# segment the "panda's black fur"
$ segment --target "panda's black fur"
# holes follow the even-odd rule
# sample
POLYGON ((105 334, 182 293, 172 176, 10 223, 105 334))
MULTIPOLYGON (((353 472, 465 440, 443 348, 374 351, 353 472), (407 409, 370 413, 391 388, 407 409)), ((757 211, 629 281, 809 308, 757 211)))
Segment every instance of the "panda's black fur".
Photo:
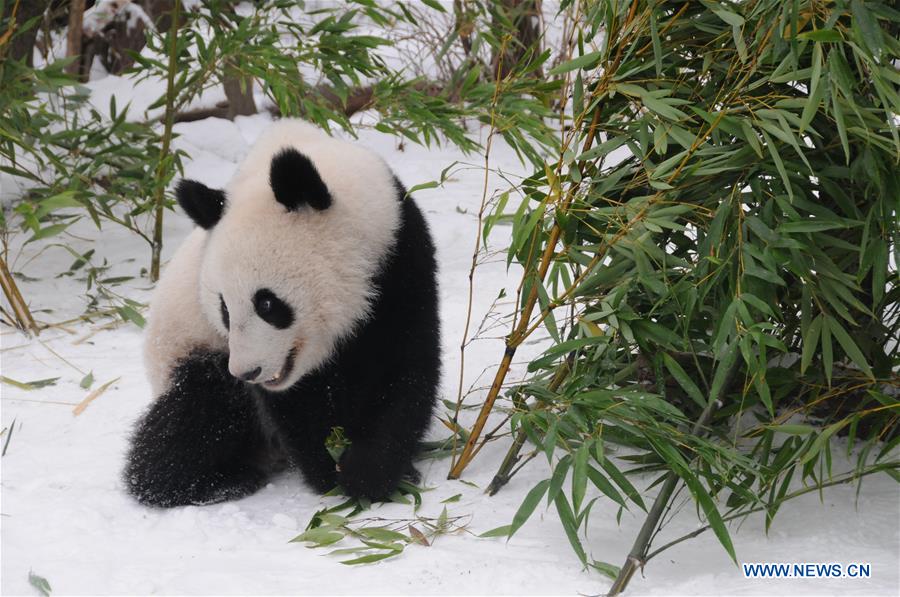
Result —
MULTIPOLYGON (((416 478, 413 462, 421 439, 430 422, 439 380, 439 329, 435 250, 423 215, 395 177, 396 196, 401 206, 401 222, 393 245, 373 282, 375 292, 369 316, 339 343, 330 359, 285 391, 275 392, 236 380, 228 371, 228 354, 198 350, 180 361, 173 371, 168 389, 154 401, 135 429, 124 476, 128 491, 144 504, 166 507, 217 502, 249 495, 266 483, 281 450, 313 489, 322 493, 340 485, 348 495, 378 500, 389 496, 403 478, 416 478), (342 426, 350 444, 336 464, 324 445, 333 428, 342 426)), ((295 176, 271 182, 276 191, 291 183, 311 187, 295 176)), ((216 224, 206 211, 199 221, 206 229, 216 224)), ((312 207, 327 210, 324 200, 312 207)))

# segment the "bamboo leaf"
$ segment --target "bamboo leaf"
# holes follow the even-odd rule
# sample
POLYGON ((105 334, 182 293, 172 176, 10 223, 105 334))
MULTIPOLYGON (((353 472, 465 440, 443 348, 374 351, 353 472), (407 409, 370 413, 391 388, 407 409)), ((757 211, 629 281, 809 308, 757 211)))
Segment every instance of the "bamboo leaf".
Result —
POLYGON ((690 475, 682 477, 695 499, 703 510, 707 518, 708 523, 724 548, 735 563, 737 563, 736 555, 734 547, 726 526, 721 516, 712 499, 700 482, 694 477, 690 475))
POLYGON ((510 526, 508 537, 512 537, 515 533, 529 518, 549 487, 550 479, 545 479, 533 487, 526 496, 513 518, 513 522, 510 526))
POLYGON ((682 389, 686 392, 691 399, 701 407, 706 407, 706 399, 698 387, 677 361, 675 361, 668 353, 663 353, 663 359, 666 367, 682 389))
POLYGON ((587 557, 577 533, 577 526, 574 515, 563 493, 559 493, 556 497, 555 502, 560 519, 570 543, 583 565, 587 565, 587 557))
POLYGON ((572 505, 575 512, 579 512, 585 494, 587 483, 587 479, 588 459, 590 455, 590 444, 583 444, 575 453, 572 480, 572 505))
POLYGON ((43 597, 49 597, 52 592, 52 588, 46 578, 38 575, 29 570, 28 578, 29 584, 35 588, 43 597))
POLYGON ((341 561, 340 563, 346 565, 357 565, 373 563, 392 557, 399 555, 401 551, 392 550, 387 552, 378 554, 371 554, 348 560, 341 561))
POLYGON ((847 355, 870 379, 874 380, 874 376, 864 356, 856 344, 837 320, 829 317, 826 322, 831 332, 847 355))
POLYGON ((803 342, 801 360, 801 366, 800 370, 801 374, 805 373, 811 362, 816 349, 818 345, 823 323, 823 316, 820 315, 815 318, 810 325, 808 331, 803 337, 803 342))
POLYGON ((481 538, 506 537, 511 536, 512 525, 504 525, 490 530, 478 535, 481 538))
POLYGON ((552 69, 548 71, 548 75, 553 76, 577 69, 586 68, 592 65, 598 61, 602 54, 600 51, 594 51, 564 62, 552 69))
POLYGON ((765 140, 765 144, 780 176, 783 182, 785 190, 790 198, 793 199, 793 190, 792 185, 779 152, 776 145, 764 129, 760 131, 765 140))
POLYGON ((605 458, 600 464, 603 469, 616 484, 621 488, 628 498, 644 511, 647 510, 645 505, 639 493, 626 477, 612 462, 610 458, 605 458))

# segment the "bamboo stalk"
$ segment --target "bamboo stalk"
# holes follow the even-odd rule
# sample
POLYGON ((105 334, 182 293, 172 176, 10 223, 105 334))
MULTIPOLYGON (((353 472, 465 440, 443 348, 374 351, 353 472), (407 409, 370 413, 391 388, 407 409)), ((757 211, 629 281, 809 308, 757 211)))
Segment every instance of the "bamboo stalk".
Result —
MULTIPOLYGON (((454 463, 448 475, 448 479, 458 479, 477 451, 477 444, 495 402, 502 388, 518 346, 528 337, 530 319, 538 299, 537 285, 542 283, 552 262, 562 230, 557 219, 551 229, 547 244, 541 256, 535 281, 521 310, 521 317, 507 337, 504 355, 499 365, 494 379, 462 452, 454 463)), ((596 96, 605 90, 621 59, 625 40, 621 40, 616 57, 592 91, 592 96, 596 96)), ((586 152, 592 145, 596 135, 601 113, 602 106, 598 104, 595 108, 581 153, 586 152)), ((556 210, 563 213, 568 209, 575 196, 576 185, 572 185, 556 210)), ((627 28, 635 16, 638 1, 634 0, 621 30, 627 28)), ((532 271, 529 267, 523 275, 523 282, 532 271)), ((579 165, 583 175, 585 165, 582 161, 579 165)))
MULTIPOLYGON (((509 480, 512 476, 512 469, 520 460, 519 454, 527 438, 527 434, 522 426, 518 431, 515 438, 497 472, 487 488, 486 492, 493 497, 509 480)), ((574 362, 574 352, 568 355, 566 359, 556 371, 548 386, 549 392, 555 392, 559 387, 568 375, 574 362)))
POLYGON ((32 333, 36 336, 39 335, 40 329, 35 322, 26 302, 24 300, 8 268, 4 258, 0 255, 0 286, 13 311, 16 326, 28 336, 32 333))
MULTIPOLYGON (((670 470, 667 474, 663 485, 652 505, 629 553, 626 560, 606 597, 614 597, 624 591, 636 571, 644 565, 649 544, 657 529, 661 516, 666 509, 672 494, 676 487, 680 478, 674 470, 670 470)), ((710 421, 716 409, 720 404, 720 396, 727 391, 735 374, 739 368, 740 359, 736 359, 728 372, 717 396, 710 396, 706 406, 700 416, 691 429, 691 435, 698 436, 702 434, 704 428, 710 421)))
POLYGON ((156 173, 157 186, 155 192, 154 234, 151 246, 151 259, 150 278, 154 283, 159 279, 162 241, 165 190, 164 175, 166 165, 166 159, 169 155, 174 118, 175 72, 177 64, 177 39, 181 2, 176 0, 173 4, 169 34, 169 43, 165 113, 165 120, 162 147, 156 173))
MULTIPOLYGON (((537 284, 542 283, 551 264, 561 232, 561 228, 557 220, 553 226, 539 264, 535 282, 530 290, 517 325, 507 338, 505 351, 491 387, 460 456, 448 475, 448 479, 457 479, 473 457, 477 442, 502 387, 517 349, 527 336, 526 331, 529 326, 530 318, 538 299, 537 284)), ((599 122, 601 107, 596 106, 582 153, 588 150, 592 144, 596 133, 596 127, 599 122)), ((564 213, 574 198, 574 190, 570 189, 558 209, 564 213)))
MULTIPOLYGON (((491 105, 490 126, 485 149, 484 160, 484 172, 481 205, 478 214, 475 246, 473 252, 468 278, 468 288, 466 312, 466 316, 462 338, 460 344, 460 362, 457 400, 452 423, 456 424, 463 401, 463 384, 465 372, 465 354, 472 317, 472 310, 474 294, 474 280, 478 257, 481 250, 481 234, 486 206, 488 201, 489 165, 494 134, 497 102, 500 92, 502 81, 498 71, 495 81, 495 86, 491 105)), ((453 435, 453 454, 452 458, 455 465, 456 441, 457 435, 453 435)), ((507 44, 508 40, 505 36, 501 41, 501 48, 507 44)), ((501 51, 501 59, 505 52, 501 51)))

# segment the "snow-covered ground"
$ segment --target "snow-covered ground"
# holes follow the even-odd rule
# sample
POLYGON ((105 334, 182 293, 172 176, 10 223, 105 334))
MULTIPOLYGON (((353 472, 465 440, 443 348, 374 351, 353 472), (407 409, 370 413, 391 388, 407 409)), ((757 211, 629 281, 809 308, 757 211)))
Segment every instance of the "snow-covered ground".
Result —
MULTIPOLYGON (((449 516, 464 516, 465 530, 436 538, 430 547, 410 545, 401 556, 371 565, 345 566, 322 551, 291 542, 316 510, 339 501, 315 495, 293 474, 283 474, 256 495, 231 503, 160 510, 139 506, 125 492, 120 477, 130 427, 150 401, 150 389, 141 365, 141 331, 131 324, 102 330, 108 320, 50 328, 31 341, 5 327, 2 331, 2 375, 22 382, 59 377, 55 385, 29 391, 2 384, 2 429, 17 422, 1 467, 2 594, 37 594, 28 579, 30 571, 47 579, 56 594, 598 594, 610 588, 608 578, 581 569, 553 509, 541 508, 511 540, 478 538, 477 534, 508 523, 528 490, 549 474, 545 460, 535 459, 494 498, 483 493, 507 446, 502 440, 484 449, 463 476, 471 484, 446 480, 448 460, 420 462, 426 488, 418 515, 436 517, 446 505, 449 516), (110 381, 114 382, 77 416, 72 411, 90 392, 78 385, 89 371, 94 375, 93 390, 110 381), (445 505, 441 501, 458 494, 462 497, 445 505)), ((886 476, 867 477, 857 500, 855 487, 840 486, 785 504, 767 537, 760 514, 731 529, 740 562, 870 562, 870 579, 751 580, 744 577, 709 532, 677 546, 655 559, 632 582, 629 594, 900 594, 900 488, 886 476)), ((439 249, 444 358, 442 397, 455 401, 470 263, 483 184, 482 158, 446 149, 398 148, 395 138, 364 130, 359 141, 383 154, 407 187, 436 178, 455 159, 473 166, 456 170, 442 189, 417 192, 416 199, 426 214, 439 249)), ((220 187, 269 119, 263 115, 229 121, 212 120, 176 125, 178 147, 190 154, 185 175, 220 187)), ((27 275, 38 280, 22 282, 22 291, 35 309, 55 309, 37 316, 43 321, 61 321, 80 314, 84 284, 71 278, 54 278, 72 262, 70 253, 35 243, 24 247, 16 262, 27 275)), ((602 498, 593 510, 585 545, 592 558, 620 566, 643 519, 640 512, 624 514, 617 525, 615 505, 602 498)), ((91 245, 72 237, 66 241, 83 251, 92 246, 116 264, 110 275, 134 275, 150 258, 146 244, 109 226, 91 245)), ((478 268, 474 298, 474 327, 503 287, 516 284, 516 271, 508 276, 501 258, 478 268)), ((485 385, 482 371, 499 360, 503 345, 490 339, 473 343, 466 353, 465 387, 485 385)), ((693 531, 699 524, 692 504, 685 504, 663 531, 657 544, 693 531)), ((167 213, 165 255, 169 255, 191 228, 185 215, 167 213)), ((524 173, 512 152, 495 142, 490 165, 512 175, 524 173)), ((122 294, 145 302, 149 296, 147 279, 137 279, 116 288, 122 294)), ((412 506, 388 503, 367 515, 395 518, 413 518, 412 506)), ((102 107, 110 93, 124 93, 128 86, 112 77, 94 84, 102 107)), ((502 247, 510 228, 498 225, 492 233, 492 246, 502 247)), ((434 438, 445 437, 446 431, 438 422, 431 431, 434 438)), ((489 192, 505 184, 496 175, 490 179, 489 192)), ((851 465, 835 455, 835 473, 851 465)), ((98 236, 87 226, 75 232, 98 236)))

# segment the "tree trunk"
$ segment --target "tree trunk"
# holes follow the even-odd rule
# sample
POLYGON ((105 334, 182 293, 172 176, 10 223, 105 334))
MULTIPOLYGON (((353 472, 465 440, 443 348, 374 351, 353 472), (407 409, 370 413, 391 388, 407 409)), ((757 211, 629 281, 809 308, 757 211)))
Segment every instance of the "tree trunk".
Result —
POLYGON ((249 115, 256 114, 257 110, 253 95, 253 77, 241 77, 240 73, 235 69, 226 67, 223 83, 226 97, 228 101, 228 118, 233 121, 236 116, 243 115, 249 115))
MULTIPOLYGON (((10 40, 8 57, 13 60, 20 60, 24 58, 28 67, 33 66, 33 52, 39 28, 36 23, 25 32, 19 32, 10 40)), ((5 12, 15 10, 16 30, 20 29, 27 21, 43 14, 49 5, 49 0, 20 0, 19 2, 7 0, 5 12)))
POLYGON ((173 0, 136 0, 139 5, 141 5, 144 10, 153 22, 157 30, 164 31, 170 29, 172 11, 174 2, 173 0))
POLYGON ((83 53, 83 19, 85 8, 85 0, 70 0, 69 5, 69 14, 67 35, 66 54, 67 57, 78 57, 66 67, 67 72, 78 77, 83 80, 87 80, 90 70, 90 64, 85 64, 83 53))
MULTIPOLYGON (((225 64, 222 75, 225 94, 228 101, 228 119, 233 121, 236 116, 257 114, 257 110, 253 95, 253 78, 245 76, 241 73, 236 63, 225 64)), ((234 5, 230 5, 225 9, 233 14, 235 10, 234 5)))
MULTIPOLYGON (((503 46, 504 50, 502 54, 496 49, 492 58, 492 72, 501 79, 509 75, 523 59, 540 52, 540 24, 541 0, 500 0, 495 6, 493 21, 496 30, 501 31, 509 27, 504 25, 505 19, 513 24, 513 39, 503 46)), ((536 77, 543 77, 542 69, 538 69, 530 75, 536 77)))

